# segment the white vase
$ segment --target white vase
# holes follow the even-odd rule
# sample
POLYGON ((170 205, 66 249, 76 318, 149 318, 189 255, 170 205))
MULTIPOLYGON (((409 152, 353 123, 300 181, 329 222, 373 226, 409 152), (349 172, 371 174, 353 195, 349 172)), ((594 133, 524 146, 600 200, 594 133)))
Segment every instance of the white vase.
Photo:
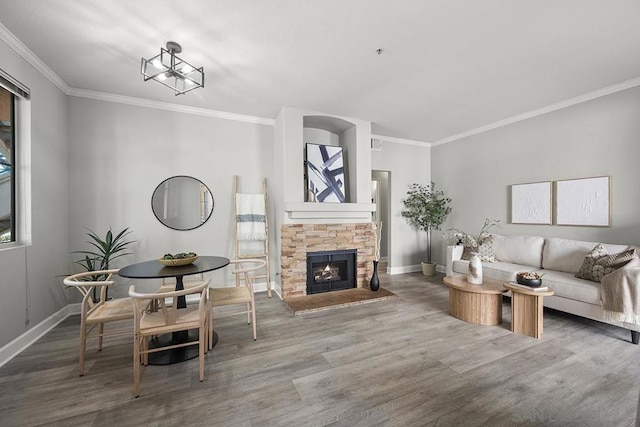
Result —
POLYGON ((471 252, 471 254, 468 265, 469 269, 467 276, 467 281, 472 284, 482 284, 482 264, 480 260, 479 256, 477 252, 471 252))

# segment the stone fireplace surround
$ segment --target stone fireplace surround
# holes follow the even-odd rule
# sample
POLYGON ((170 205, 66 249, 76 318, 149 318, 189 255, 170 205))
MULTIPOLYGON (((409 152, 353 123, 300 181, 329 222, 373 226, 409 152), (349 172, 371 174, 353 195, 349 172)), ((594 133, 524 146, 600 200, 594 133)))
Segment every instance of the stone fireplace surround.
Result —
POLYGON ((282 296, 285 299, 289 297, 306 295, 306 253, 311 252, 350 249, 357 249, 356 270, 356 288, 368 288, 370 278, 373 273, 373 266, 375 243, 375 236, 372 223, 368 223, 326 224, 284 224, 281 228, 281 274, 282 296))

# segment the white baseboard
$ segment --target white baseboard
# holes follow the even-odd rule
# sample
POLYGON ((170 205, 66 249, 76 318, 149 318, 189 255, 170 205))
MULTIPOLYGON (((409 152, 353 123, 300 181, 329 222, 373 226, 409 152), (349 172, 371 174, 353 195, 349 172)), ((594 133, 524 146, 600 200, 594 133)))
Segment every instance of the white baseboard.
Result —
MULTIPOLYGON (((420 264, 418 265, 413 265, 398 267, 387 267, 387 274, 391 275, 404 274, 406 273, 421 272, 422 268, 420 264)), ((436 265, 436 271, 442 273, 446 272, 446 267, 442 265, 436 265)))
MULTIPOLYGON (((261 282, 263 283, 254 283, 254 291, 255 293, 262 292, 266 292, 267 290, 266 282, 261 282)), ((280 287, 276 282, 272 281, 271 283, 271 287, 272 291, 275 291, 281 298, 281 291, 280 287)))
POLYGON ((41 322, 14 339, 0 349, 0 368, 11 360, 35 342, 69 316, 80 313, 80 303, 67 305, 41 322))
POLYGON ((420 264, 416 265, 413 265, 397 267, 387 267, 387 274, 392 275, 402 274, 422 271, 422 268, 420 264))

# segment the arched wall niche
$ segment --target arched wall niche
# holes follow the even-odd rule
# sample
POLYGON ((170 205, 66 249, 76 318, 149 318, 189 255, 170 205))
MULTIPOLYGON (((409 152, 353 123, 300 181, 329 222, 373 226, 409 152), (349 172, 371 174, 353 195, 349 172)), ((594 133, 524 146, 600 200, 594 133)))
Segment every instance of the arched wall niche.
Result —
MULTIPOLYGON (((356 189, 351 187, 356 177, 352 179, 351 174, 356 165, 350 163, 352 153, 356 154, 356 124, 350 121, 341 118, 323 115, 305 115, 303 118, 303 133, 304 139, 303 150, 303 156, 308 160, 306 156, 308 147, 307 144, 311 144, 335 146, 342 148, 342 158, 339 162, 342 164, 343 174, 339 180, 333 182, 338 188, 335 190, 344 194, 344 203, 350 203, 355 202, 355 193, 356 189)), ((305 189, 304 202, 314 202, 314 195, 310 193, 308 186, 308 178, 312 171, 306 169, 304 177, 305 181, 305 189)), ((325 179, 320 172, 318 172, 317 180, 324 181, 325 179)), ((335 203, 336 197, 333 197, 335 203)), ((333 179, 330 177, 326 179, 333 179)))

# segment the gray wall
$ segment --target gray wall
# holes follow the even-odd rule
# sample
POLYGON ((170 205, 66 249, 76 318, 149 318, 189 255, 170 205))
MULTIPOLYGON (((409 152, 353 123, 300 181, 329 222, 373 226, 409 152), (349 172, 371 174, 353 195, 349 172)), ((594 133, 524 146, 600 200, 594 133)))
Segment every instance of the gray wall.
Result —
POLYGON ((31 158, 29 171, 20 171, 31 174, 31 229, 32 241, 30 245, 0 250, 0 270, 2 274, 0 281, 0 348, 66 305, 72 294, 64 290, 57 275, 64 274, 68 271, 68 191, 67 187, 68 151, 68 120, 66 96, 3 42, 0 41, 1 68, 31 88, 32 95, 30 103, 31 115, 31 158))
MULTIPOLYGON (((70 246, 72 250, 87 250, 85 226, 103 235, 110 226, 116 231, 130 226, 136 243, 133 247, 134 254, 121 259, 115 267, 156 258, 166 253, 187 252, 232 257, 234 249, 233 175, 239 175, 239 191, 247 193, 262 193, 262 178, 271 176, 273 130, 271 126, 205 117, 81 98, 69 97, 70 130, 70 162, 73 166, 69 171, 70 209, 70 246), (208 186, 213 194, 214 208, 210 220, 196 230, 178 231, 163 226, 155 217, 151 208, 151 196, 157 185, 165 179, 175 175, 194 176, 208 186)), ((228 268, 210 275, 215 282, 232 282, 228 268)), ((140 280, 135 285, 148 291, 157 287, 157 282, 140 280)), ((128 281, 124 281, 115 294, 125 295, 128 281)))
MULTIPOLYGON (((453 210, 445 227, 455 226, 473 234, 478 234, 485 217, 500 219, 504 225, 497 233, 551 236, 582 240, 629 244, 640 244, 640 226, 639 222, 640 200, 638 186, 640 175, 638 164, 640 157, 640 87, 627 90, 491 131, 432 148, 432 167, 433 179, 453 200, 453 210), (598 176, 607 175, 612 176, 611 227, 606 228, 547 225, 525 225, 507 224, 509 216, 509 185, 514 184, 598 176)), ((435 252, 439 264, 444 264, 443 246, 439 240, 435 252)))
POLYGON ((415 183, 429 184, 431 177, 431 161, 430 148, 414 145, 398 144, 385 141, 381 151, 371 150, 372 170, 389 171, 390 196, 389 223, 385 224, 389 233, 389 245, 388 272, 395 274, 415 270, 415 266, 419 269, 420 262, 426 260, 426 235, 411 228, 400 214, 403 208, 402 201, 405 197, 410 184, 415 183))

